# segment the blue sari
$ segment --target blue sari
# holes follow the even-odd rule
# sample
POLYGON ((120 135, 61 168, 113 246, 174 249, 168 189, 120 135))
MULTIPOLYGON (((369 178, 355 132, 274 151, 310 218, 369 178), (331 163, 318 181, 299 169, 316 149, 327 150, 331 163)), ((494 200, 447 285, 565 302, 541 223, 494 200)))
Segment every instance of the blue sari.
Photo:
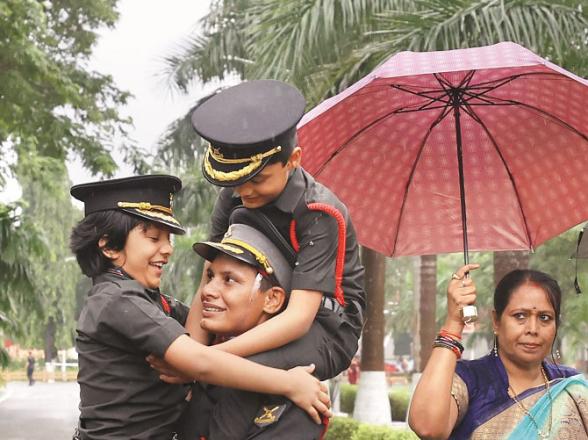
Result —
MULTIPOLYGON (((518 430, 527 429, 530 423, 533 428, 531 438, 536 438, 537 430, 530 419, 508 393, 508 379, 506 371, 499 357, 490 354, 479 359, 471 361, 461 361, 457 364, 452 393, 458 406, 458 421, 450 437, 452 439, 482 438, 487 439, 505 439, 518 430), (522 423, 526 423, 521 428, 517 427, 522 423)), ((584 379, 569 381, 563 380, 579 374, 576 370, 563 366, 558 366, 544 362, 543 365, 550 383, 551 394, 554 401, 553 419, 561 429, 572 426, 585 433, 588 416, 588 409, 586 405, 588 394, 584 379), (559 423, 555 416, 561 406, 567 407, 576 405, 576 409, 570 409, 572 419, 559 423), (571 384, 582 388, 574 390, 585 400, 578 405, 570 394, 565 392, 571 384), (558 398, 554 397, 556 390, 558 398), (583 380, 584 384, 578 382, 583 380)), ((537 411, 543 422, 549 421, 549 400, 538 401, 543 394, 548 398, 545 392, 545 386, 541 385, 527 390, 516 397, 528 408, 537 411), (540 412, 540 409, 546 407, 547 411, 540 412)), ((557 438, 553 434, 558 432, 552 429, 552 437, 557 438)))

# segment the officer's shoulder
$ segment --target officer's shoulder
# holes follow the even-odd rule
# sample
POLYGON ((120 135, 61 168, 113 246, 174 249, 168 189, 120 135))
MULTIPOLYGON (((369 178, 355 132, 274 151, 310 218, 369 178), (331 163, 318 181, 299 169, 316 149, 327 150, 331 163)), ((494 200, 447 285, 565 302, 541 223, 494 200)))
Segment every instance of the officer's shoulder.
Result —
POLYGON ((94 294, 113 295, 115 296, 127 294, 127 293, 144 294, 145 292, 145 288, 135 280, 121 279, 112 279, 110 280, 106 280, 95 285, 93 291, 94 289, 94 294))

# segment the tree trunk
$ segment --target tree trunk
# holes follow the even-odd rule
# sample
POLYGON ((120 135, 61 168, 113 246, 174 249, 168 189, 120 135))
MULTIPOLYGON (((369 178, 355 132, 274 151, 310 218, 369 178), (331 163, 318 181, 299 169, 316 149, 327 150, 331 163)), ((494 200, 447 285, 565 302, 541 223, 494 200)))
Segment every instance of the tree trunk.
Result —
POLYGON ((45 362, 49 362, 57 357, 57 350, 55 344, 56 325, 53 317, 49 317, 45 328, 44 343, 44 350, 45 362))
POLYGON ((362 262, 365 267, 365 287, 367 298, 366 323, 362 334, 361 371, 354 412, 354 418, 362 422, 382 425, 391 424, 391 416, 387 382, 384 369, 384 342, 385 320, 384 313, 385 291, 385 256, 363 246, 362 251, 362 262))
POLYGON ((423 371, 431 355, 432 349, 432 343, 436 334, 436 275, 437 259, 436 255, 428 255, 416 258, 416 273, 414 286, 415 292, 415 299, 418 309, 416 320, 414 355, 415 357, 415 371, 419 372, 423 371))
POLYGON ((501 251, 497 252, 494 252, 493 256, 494 272, 494 281, 495 285, 509 272, 515 269, 524 269, 528 268, 530 256, 528 251, 501 251))

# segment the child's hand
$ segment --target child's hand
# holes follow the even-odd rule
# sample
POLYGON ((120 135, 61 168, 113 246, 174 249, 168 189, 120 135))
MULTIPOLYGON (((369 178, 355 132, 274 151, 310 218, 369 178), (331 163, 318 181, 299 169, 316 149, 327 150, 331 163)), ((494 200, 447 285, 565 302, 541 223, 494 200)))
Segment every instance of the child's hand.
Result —
POLYGON ((148 355, 145 360, 150 364, 151 368, 155 369, 160 375, 159 378, 163 381, 170 384, 180 384, 189 383, 193 382, 193 379, 184 375, 171 367, 166 361, 152 354, 148 355))
POLYGON ((327 388, 318 379, 311 375, 315 368, 314 363, 309 366, 298 367, 288 370, 288 374, 290 378, 290 391, 286 396, 298 406, 306 411, 314 421, 318 424, 322 423, 321 416, 331 417, 332 413, 330 409, 331 404, 327 388))

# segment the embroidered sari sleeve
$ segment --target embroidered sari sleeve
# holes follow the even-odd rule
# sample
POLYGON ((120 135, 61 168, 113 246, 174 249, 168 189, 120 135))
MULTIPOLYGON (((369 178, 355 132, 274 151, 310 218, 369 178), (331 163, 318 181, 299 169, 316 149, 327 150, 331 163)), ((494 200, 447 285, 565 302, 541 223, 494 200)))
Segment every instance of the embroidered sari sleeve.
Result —
POLYGON ((455 425, 459 425, 467 411, 468 411, 469 401, 467 385, 465 383, 458 374, 454 374, 453 379, 451 393, 452 397, 456 403, 458 410, 458 417, 455 425))

